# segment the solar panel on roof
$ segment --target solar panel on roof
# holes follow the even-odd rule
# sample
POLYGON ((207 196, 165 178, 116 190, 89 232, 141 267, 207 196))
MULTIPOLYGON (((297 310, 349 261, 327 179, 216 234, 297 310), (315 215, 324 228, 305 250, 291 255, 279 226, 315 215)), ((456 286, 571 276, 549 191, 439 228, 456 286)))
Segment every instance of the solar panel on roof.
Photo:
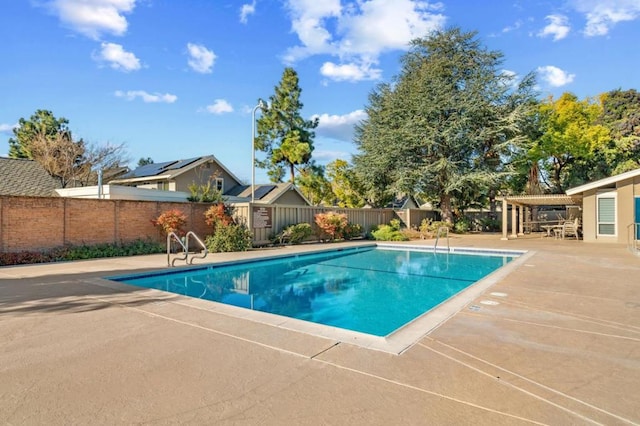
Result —
POLYGON ((233 196, 238 196, 246 189, 250 187, 247 185, 236 185, 225 193, 224 195, 233 196))
POLYGON ((152 176, 160 174, 164 168, 168 165, 172 164, 174 162, 166 162, 162 163, 154 163, 141 166, 135 169, 124 177, 141 177, 152 176))
POLYGON ((182 168, 200 159, 202 157, 197 157, 189 159, 181 160, 180 160, 173 163, 169 166, 166 167, 167 170, 174 170, 182 168))
POLYGON ((274 189, 276 188, 276 185, 264 185, 257 187, 255 190, 254 197, 257 199, 261 199, 274 189))

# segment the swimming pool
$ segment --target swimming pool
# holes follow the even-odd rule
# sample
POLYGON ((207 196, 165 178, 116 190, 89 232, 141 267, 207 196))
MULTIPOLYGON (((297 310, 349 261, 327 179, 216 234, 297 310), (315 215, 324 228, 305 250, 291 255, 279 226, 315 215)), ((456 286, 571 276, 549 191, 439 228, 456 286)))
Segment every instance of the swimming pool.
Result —
POLYGON ((516 258, 518 253, 455 254, 388 246, 369 246, 253 261, 196 267, 185 269, 115 277, 108 279, 140 287, 151 288, 330 326, 376 336, 387 336, 471 286, 479 280, 516 258))

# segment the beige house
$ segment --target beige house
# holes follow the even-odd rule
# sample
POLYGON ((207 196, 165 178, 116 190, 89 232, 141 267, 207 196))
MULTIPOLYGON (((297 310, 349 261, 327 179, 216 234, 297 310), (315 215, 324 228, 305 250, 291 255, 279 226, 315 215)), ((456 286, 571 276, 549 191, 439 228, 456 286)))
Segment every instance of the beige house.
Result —
POLYGON ((135 169, 117 179, 109 181, 109 185, 118 185, 133 186, 139 188, 185 192, 190 193, 189 186, 193 184, 204 185, 211 183, 213 187, 224 193, 241 184, 240 180, 212 155, 159 163, 154 163, 142 166, 135 169))
MULTIPOLYGON (((538 206, 557 206, 566 209, 567 213, 573 211, 569 216, 578 217, 580 234, 585 242, 612 243, 626 244, 637 247, 637 242, 640 238, 640 169, 631 171, 599 180, 567 190, 566 194, 550 195, 537 195, 507 196, 502 199, 503 204, 502 219, 502 240, 515 238, 527 232, 527 217, 532 208, 538 206), (511 214, 511 221, 508 216, 509 209, 511 214)), ((550 218, 549 222, 556 222, 556 217, 550 218)))
POLYGON ((613 176, 573 188, 566 191, 568 196, 582 196, 582 229, 584 241, 596 242, 625 243, 630 243, 634 240, 640 239, 640 229, 638 229, 640 222, 640 168, 635 170, 613 176))
POLYGON ((224 194, 225 199, 231 202, 246 202, 252 200, 252 194, 256 204, 274 204, 296 206, 311 206, 310 202, 304 196, 296 186, 291 183, 268 184, 256 185, 253 192, 250 185, 239 185, 224 194))

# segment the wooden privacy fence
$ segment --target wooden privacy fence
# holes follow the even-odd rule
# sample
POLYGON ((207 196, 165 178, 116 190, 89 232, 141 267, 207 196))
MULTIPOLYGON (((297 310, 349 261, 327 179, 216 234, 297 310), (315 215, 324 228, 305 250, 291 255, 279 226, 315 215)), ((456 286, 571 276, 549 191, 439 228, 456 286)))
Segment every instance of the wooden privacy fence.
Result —
POLYGON ((372 226, 386 224, 395 217, 394 209, 346 209, 331 207, 283 205, 269 205, 249 203, 232 203, 236 219, 246 224, 253 233, 253 245, 262 245, 270 243, 270 237, 280 232, 287 226, 300 223, 310 223, 315 229, 315 215, 319 213, 334 212, 346 214, 348 221, 362 226, 364 232, 368 231, 372 226))

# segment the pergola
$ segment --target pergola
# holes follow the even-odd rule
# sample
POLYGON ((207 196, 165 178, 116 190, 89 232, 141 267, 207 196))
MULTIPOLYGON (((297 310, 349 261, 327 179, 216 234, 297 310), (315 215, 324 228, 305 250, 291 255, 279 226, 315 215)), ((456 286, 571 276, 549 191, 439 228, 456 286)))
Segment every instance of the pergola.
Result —
POLYGON ((507 240, 524 234, 524 226, 525 210, 535 206, 582 206, 582 195, 576 195, 571 196, 564 194, 550 194, 548 195, 528 195, 506 196, 502 198, 502 240, 507 240), (508 208, 510 204, 512 207, 511 233, 508 237, 508 208), (519 208, 519 220, 515 210, 519 208))

